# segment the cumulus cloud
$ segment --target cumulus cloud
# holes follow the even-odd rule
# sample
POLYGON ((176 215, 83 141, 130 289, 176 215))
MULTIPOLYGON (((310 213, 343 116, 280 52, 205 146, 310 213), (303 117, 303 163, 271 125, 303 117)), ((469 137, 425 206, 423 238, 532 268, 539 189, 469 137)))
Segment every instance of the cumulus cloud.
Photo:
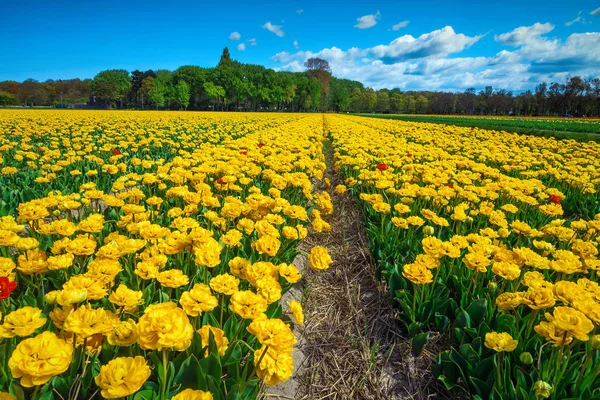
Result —
POLYGON ((410 22, 411 21, 405 20, 404 20, 392 26, 391 30, 393 31, 397 31, 408 26, 410 22))
POLYGON ((243 51, 247 48, 246 47, 245 43, 241 43, 237 46, 237 50, 239 51, 243 51))
POLYGON ((537 40, 538 37, 542 35, 550 32, 554 29, 554 25, 547 23, 542 24, 538 22, 531 26, 525 26, 519 27, 510 32, 501 34, 495 36, 495 40, 505 45, 518 46, 531 43, 537 40))
POLYGON ((370 49, 371 54, 376 58, 381 59, 384 63, 389 64, 404 60, 435 56, 446 56, 450 54, 460 52, 477 42, 482 36, 469 37, 463 34, 457 34, 451 26, 446 26, 444 28, 427 33, 415 38, 411 35, 404 35, 394 40, 388 45, 379 45, 370 49))
POLYGON ((269 21, 262 26, 262 28, 267 30, 271 32, 280 37, 286 36, 282 29, 282 26, 278 25, 274 25, 269 21))
POLYGON ((247 43, 252 46, 256 46, 257 44, 256 38, 252 38, 245 41, 247 42, 247 43))
POLYGON ((241 34, 240 33, 236 31, 231 33, 228 38, 231 40, 240 40, 241 36, 241 34))
POLYGON ((293 45, 295 49, 299 49, 299 44, 297 40, 294 40, 293 43, 293 45))
POLYGON ((365 29, 370 28, 376 25, 382 16, 378 10, 375 14, 371 14, 367 15, 357 18, 357 24, 354 25, 355 28, 361 29, 365 29))
POLYGON ((595 16, 600 16, 600 7, 590 12, 590 15, 595 16))
POLYGON ((327 59, 335 77, 357 80, 374 89, 399 87, 404 90, 436 90, 463 91, 469 87, 482 88, 489 85, 515 91, 530 89, 540 82, 563 81, 568 75, 597 76, 600 66, 600 32, 578 33, 570 35, 564 40, 545 37, 554 27, 550 24, 539 23, 529 27, 521 27, 496 36, 495 40, 508 47, 491 56, 461 57, 460 52, 482 39, 485 35, 471 36, 457 33, 450 26, 415 37, 408 35, 401 36, 390 43, 363 48, 354 47, 346 50, 334 46, 316 51, 279 52, 271 58, 281 66, 277 69, 296 72, 305 70, 304 63, 308 58, 315 57, 327 59))

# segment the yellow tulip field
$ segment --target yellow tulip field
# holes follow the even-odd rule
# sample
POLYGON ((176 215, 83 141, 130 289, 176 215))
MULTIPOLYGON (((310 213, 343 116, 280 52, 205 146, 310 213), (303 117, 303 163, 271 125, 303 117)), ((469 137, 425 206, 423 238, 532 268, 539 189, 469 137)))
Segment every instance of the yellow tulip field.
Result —
POLYGON ((596 272, 600 269, 600 143, 562 140, 471 128, 333 114, 0 110, 0 399, 52 399, 255 399, 266 386, 287 381, 295 372, 292 352, 298 341, 292 329, 305 323, 301 302, 282 300, 282 295, 304 278, 297 257, 306 257, 308 266, 323 275, 334 261, 323 245, 302 251, 297 247, 307 236, 330 230, 334 196, 351 196, 360 209, 377 278, 385 284, 411 345, 412 357, 421 357, 433 332, 448 337, 430 372, 447 394, 480 399, 600 399, 600 288, 596 272), (335 174, 343 184, 331 187, 326 174, 335 174))

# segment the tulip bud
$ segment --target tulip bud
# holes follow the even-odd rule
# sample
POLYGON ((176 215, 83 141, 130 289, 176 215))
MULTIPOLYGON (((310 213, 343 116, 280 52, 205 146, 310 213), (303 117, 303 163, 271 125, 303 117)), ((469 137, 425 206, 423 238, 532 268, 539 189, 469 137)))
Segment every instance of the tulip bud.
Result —
POLYGON ((541 380, 538 380, 534 385, 534 391, 536 396, 543 398, 549 398, 553 392, 553 386, 548 383, 541 380))
POLYGON ((493 291, 497 289, 497 284, 494 282, 489 282, 488 287, 491 290, 489 291, 493 291))
POLYGON ((59 292, 60 291, 55 290, 47 293, 44 297, 45 303, 49 305, 52 305, 56 303, 56 298, 59 292))
POLYGON ((597 334, 592 336, 590 341, 591 345, 591 347, 595 350, 600 350, 600 335, 597 334))
POLYGON ((54 216, 59 217, 61 213, 61 211, 59 210, 54 210, 53 213, 54 216))
POLYGON ((523 364, 530 365, 533 363, 533 358, 530 352, 524 352, 519 355, 520 360, 523 364))
POLYGON ((435 232, 433 227, 431 226, 425 226, 423 229, 424 235, 427 236, 432 236, 434 233, 435 232))

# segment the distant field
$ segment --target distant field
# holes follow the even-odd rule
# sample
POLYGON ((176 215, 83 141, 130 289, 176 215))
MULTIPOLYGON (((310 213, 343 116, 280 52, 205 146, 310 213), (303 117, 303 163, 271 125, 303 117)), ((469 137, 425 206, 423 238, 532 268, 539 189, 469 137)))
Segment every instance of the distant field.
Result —
POLYGON ((503 130, 511 132, 537 135, 550 136, 563 139, 567 138, 585 140, 600 140, 600 137, 596 138, 588 134, 600 134, 600 119, 529 117, 504 117, 482 116, 426 115, 401 115, 379 114, 361 114, 362 116, 420 122, 425 122, 475 127, 493 130, 503 130))

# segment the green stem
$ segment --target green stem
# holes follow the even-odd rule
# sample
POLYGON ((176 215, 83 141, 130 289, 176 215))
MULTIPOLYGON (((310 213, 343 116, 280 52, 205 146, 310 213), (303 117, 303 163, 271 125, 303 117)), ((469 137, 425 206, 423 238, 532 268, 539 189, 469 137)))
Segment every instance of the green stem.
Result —
POLYGON ((220 326, 222 330, 223 328, 223 312, 225 296, 224 294, 221 294, 221 302, 220 319, 220 326))
POLYGON ((256 373, 257 368, 259 368, 261 363, 267 352, 269 348, 268 344, 264 350, 254 368, 251 374, 246 381, 239 394, 243 394, 245 390, 249 383, 255 375, 256 373))
POLYGON ((594 355, 590 354, 586 354, 586 359, 578 374, 578 377, 576 381, 575 392, 575 394, 577 394, 579 390, 580 386, 584 373, 587 369, 590 362, 594 355))
POLYGON ((502 385, 501 364, 501 352, 498 352, 496 356, 497 356, 497 377, 498 389, 501 393, 502 385))
POLYGON ((163 373, 161 385, 161 395, 160 399, 165 400, 166 398, 167 381, 168 373, 168 350, 163 348, 162 353, 163 373))
POLYGON ((242 319, 238 328, 236 332, 231 341, 232 342, 234 342, 237 338, 237 337, 242 329, 244 325, 244 319, 242 319))

